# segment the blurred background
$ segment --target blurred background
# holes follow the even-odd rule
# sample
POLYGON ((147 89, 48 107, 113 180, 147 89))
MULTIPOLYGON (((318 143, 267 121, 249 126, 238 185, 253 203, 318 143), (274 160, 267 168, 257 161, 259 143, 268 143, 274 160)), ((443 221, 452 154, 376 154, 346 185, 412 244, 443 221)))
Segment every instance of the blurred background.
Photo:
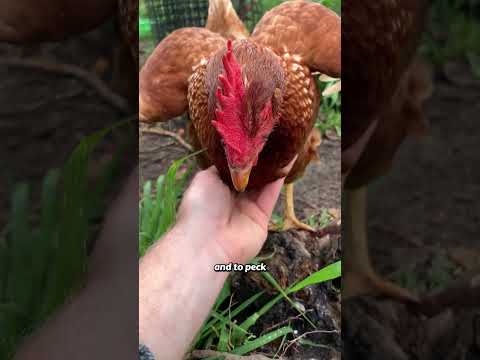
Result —
POLYGON ((0 42, 0 101, 2 105, 0 111, 0 162, 2 167, 0 177, 0 359, 9 359, 22 339, 45 321, 50 314, 63 304, 72 291, 78 290, 84 283, 88 259, 102 224, 108 206, 137 160, 137 125, 131 121, 136 117, 136 104, 129 102, 129 91, 137 92, 137 80, 133 84, 123 81, 129 77, 117 59, 122 42, 116 19, 112 18, 94 30, 59 42, 48 42, 14 45, 0 42))
POLYGON ((348 315, 350 320, 345 337, 353 359, 390 358, 453 359, 477 359, 480 355, 478 340, 479 327, 475 320, 480 312, 480 296, 461 289, 445 289, 462 284, 480 273, 480 175, 478 146, 480 128, 480 0, 430 0, 430 9, 418 53, 429 65, 433 72, 433 93, 424 106, 428 128, 427 137, 410 137, 400 146, 388 174, 374 181, 369 188, 368 201, 368 231, 370 254, 377 270, 392 281, 420 295, 435 294, 445 291, 452 305, 439 309, 430 308, 433 318, 427 320, 410 307, 380 299, 366 299, 350 304, 348 315), (460 305, 468 302, 470 307, 465 309, 460 305))

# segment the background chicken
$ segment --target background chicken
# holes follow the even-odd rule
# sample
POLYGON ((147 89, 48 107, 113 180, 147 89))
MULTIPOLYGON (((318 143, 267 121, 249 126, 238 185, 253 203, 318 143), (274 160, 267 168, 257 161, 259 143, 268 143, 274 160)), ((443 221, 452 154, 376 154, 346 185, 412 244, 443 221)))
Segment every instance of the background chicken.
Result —
MULTIPOLYGON (((257 25, 251 37, 234 41, 226 46, 225 38, 207 29, 195 28, 186 28, 175 31, 160 43, 147 61, 140 74, 140 86, 139 105, 140 119, 147 122, 164 121, 188 111, 191 120, 190 131, 191 142, 196 149, 207 149, 199 158, 201 167, 216 165, 224 181, 239 191, 258 188, 274 180, 287 175, 282 170, 298 153, 299 157, 293 171, 287 177, 287 199, 285 228, 311 228, 297 220, 293 211, 293 182, 303 171, 305 166, 312 157, 305 144, 319 145, 314 138, 319 135, 312 131, 318 112, 320 97, 312 73, 316 71, 336 77, 340 75, 340 18, 334 13, 321 5, 305 1, 283 3, 266 14, 257 25), (280 31, 289 28, 293 31, 280 31)), ((222 5, 210 8, 227 8, 231 17, 225 24, 236 24, 241 28, 231 6, 222 1, 222 5)), ((210 20, 206 23, 217 31, 228 36, 228 32, 211 26, 214 21, 210 20)), ((246 33, 238 31, 234 37, 242 38, 246 33)))
POLYGON ((228 39, 239 39, 246 38, 250 35, 249 32, 243 23, 239 18, 230 0, 217 0, 215 1, 209 1, 209 5, 207 22, 205 28, 215 33, 217 33, 228 39))
POLYGON ((2 11, 0 15, 0 41, 5 41, 19 43, 42 41, 51 41, 60 40, 70 36, 88 31, 102 24, 115 13, 117 6, 118 0, 89 0, 85 1, 65 0, 14 1, 0 0, 0 7, 2 11))
POLYGON ((344 296, 364 294, 387 295, 401 300, 416 301, 415 296, 376 275, 371 265, 368 253, 366 218, 366 187, 371 180, 387 171, 398 147, 409 133, 421 134, 426 131, 421 109, 422 103, 431 93, 431 81, 428 69, 422 62, 413 59, 422 30, 422 26, 427 7, 427 1, 408 0, 401 2, 394 2, 385 0, 374 3, 362 3, 352 0, 344 0, 344 8, 342 40, 346 47, 343 60, 345 65, 344 80, 348 85, 343 89, 346 93, 342 129, 342 180, 345 179, 345 220, 346 224, 344 252, 344 296))

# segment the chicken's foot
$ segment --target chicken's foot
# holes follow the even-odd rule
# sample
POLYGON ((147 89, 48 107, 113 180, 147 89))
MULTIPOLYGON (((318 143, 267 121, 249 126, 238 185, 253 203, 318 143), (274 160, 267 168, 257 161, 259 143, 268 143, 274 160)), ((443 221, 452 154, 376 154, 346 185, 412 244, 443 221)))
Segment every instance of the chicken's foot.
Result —
POLYGON ((294 206, 294 187, 293 183, 285 184, 285 200, 284 217, 283 226, 275 230, 286 231, 292 229, 303 230, 315 232, 315 229, 308 225, 300 221, 296 216, 294 206))
POLYGON ((350 190, 345 190, 345 202, 344 206, 346 217, 344 224, 346 224, 344 240, 343 253, 344 273, 342 277, 343 286, 342 293, 343 298, 365 295, 381 296, 395 299, 402 302, 411 303, 419 303, 418 297, 407 290, 393 283, 382 278, 374 271, 369 257, 367 233, 367 192, 365 187, 360 189, 350 190))

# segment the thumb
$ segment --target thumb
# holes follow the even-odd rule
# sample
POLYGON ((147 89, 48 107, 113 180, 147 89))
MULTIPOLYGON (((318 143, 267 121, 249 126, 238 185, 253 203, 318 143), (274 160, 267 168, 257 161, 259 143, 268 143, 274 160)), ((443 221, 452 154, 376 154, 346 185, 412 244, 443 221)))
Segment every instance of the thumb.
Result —
POLYGON ((263 189, 260 190, 254 195, 255 199, 252 199, 257 205, 265 214, 270 219, 274 208, 279 196, 280 192, 285 180, 285 178, 289 173, 298 157, 298 155, 296 155, 289 164, 282 169, 282 173, 286 174, 285 177, 279 179, 271 183, 266 185, 263 189))

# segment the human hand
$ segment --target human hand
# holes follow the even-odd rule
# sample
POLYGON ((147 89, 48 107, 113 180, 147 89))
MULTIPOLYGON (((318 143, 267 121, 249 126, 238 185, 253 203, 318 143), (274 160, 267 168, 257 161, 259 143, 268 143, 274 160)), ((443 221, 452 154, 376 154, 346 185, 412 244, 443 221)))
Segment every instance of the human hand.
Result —
MULTIPOLYGON (((267 237, 269 220, 285 179, 279 179, 267 185, 261 190, 236 193, 230 190, 222 181, 219 176, 216 168, 213 166, 208 169, 200 172, 196 175, 186 192, 180 206, 177 219, 177 225, 193 228, 197 236, 204 239, 211 239, 216 242, 225 255, 225 262, 245 263, 257 255, 267 237)), ((287 175, 296 160, 296 156, 285 169, 287 175)))

